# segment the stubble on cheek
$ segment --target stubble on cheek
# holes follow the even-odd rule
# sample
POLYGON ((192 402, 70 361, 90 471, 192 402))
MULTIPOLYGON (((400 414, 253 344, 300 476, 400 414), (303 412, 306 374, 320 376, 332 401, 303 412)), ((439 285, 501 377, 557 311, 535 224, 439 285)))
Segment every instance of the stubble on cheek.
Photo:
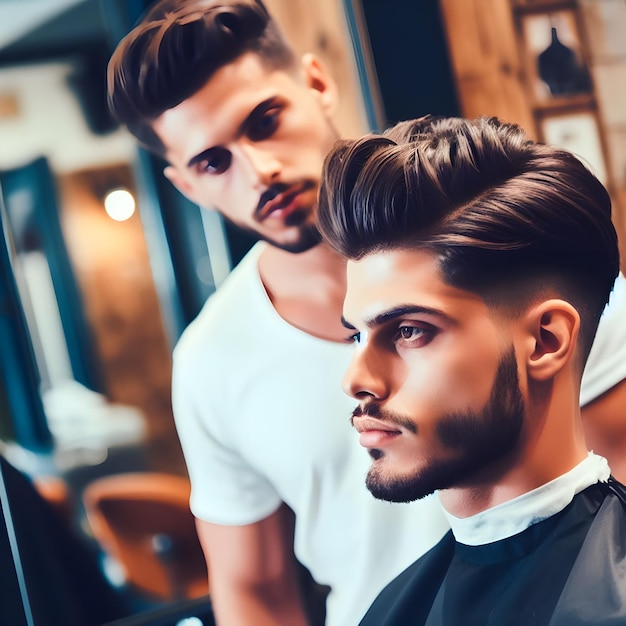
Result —
MULTIPOLYGON (((366 486, 375 497, 392 502, 408 502, 425 497, 437 490, 452 487, 511 451, 517 444, 523 426, 525 411, 524 401, 521 393, 514 350, 510 349, 500 360, 489 400, 483 410, 477 413, 468 412, 443 416, 436 428, 436 438, 450 454, 436 458, 416 460, 417 467, 410 468, 410 462, 406 462, 404 471, 393 470, 387 466, 394 464, 394 459, 383 450, 370 450, 370 456, 374 459, 366 479, 366 486)), ((401 463, 401 459, 396 459, 395 464, 401 463)))

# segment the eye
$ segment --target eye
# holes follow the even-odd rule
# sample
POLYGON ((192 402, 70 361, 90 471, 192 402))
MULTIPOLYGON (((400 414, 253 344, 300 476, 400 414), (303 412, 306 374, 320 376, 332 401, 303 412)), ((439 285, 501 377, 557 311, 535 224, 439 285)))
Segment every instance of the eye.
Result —
POLYGON ((356 344, 358 345, 361 341, 361 333, 357 332, 352 335, 348 337, 346 341, 349 343, 356 344))
POLYGON ((270 138, 276 131, 279 124, 279 119, 281 111, 280 107, 274 106, 260 113, 255 119, 250 122, 248 129, 248 137, 254 141, 260 141, 270 138))
POLYGON ((434 330, 430 327, 422 325, 410 325, 406 324, 398 327, 394 339, 394 341, 397 345, 405 347, 420 347, 427 344, 434 336, 434 330))
POLYGON ((208 151, 204 156, 204 158, 197 163, 196 168, 200 173, 206 173, 214 175, 222 174, 230 167, 232 156, 228 149, 217 147, 208 151))
POLYGON ((410 326, 402 326, 399 330, 399 334, 401 338, 405 340, 409 340, 421 335, 423 329, 418 328, 410 326))

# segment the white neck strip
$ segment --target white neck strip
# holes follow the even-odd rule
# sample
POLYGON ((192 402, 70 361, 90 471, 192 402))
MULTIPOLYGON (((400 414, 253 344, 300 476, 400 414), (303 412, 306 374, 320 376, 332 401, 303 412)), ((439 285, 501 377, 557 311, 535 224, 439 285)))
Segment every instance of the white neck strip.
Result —
POLYGON ((589 451, 587 458, 565 474, 529 492, 467 518, 459 518, 444 510, 456 540, 467 545, 485 545, 518 534, 532 525, 548 518, 563 510, 573 499, 575 495, 597 482, 606 482, 611 474, 606 459, 589 451))

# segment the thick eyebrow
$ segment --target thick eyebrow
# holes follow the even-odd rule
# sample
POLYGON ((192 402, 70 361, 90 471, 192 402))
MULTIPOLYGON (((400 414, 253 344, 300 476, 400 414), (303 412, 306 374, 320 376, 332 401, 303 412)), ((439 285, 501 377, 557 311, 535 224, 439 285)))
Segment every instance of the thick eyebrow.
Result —
MULTIPOLYGON (((428 307, 413 305, 401 305, 385 311, 365 320, 365 325, 370 329, 390 322, 397 318, 412 314, 425 314, 435 316, 449 320, 449 316, 440 310, 428 307)), ((347 329, 357 329, 342 316, 342 323, 347 329)))
MULTIPOLYGON (((271 96, 261 102, 250 112, 239 126, 235 135, 237 138, 240 137, 246 133, 253 122, 263 114, 276 103, 278 99, 277 96, 271 96)), ((192 157, 187 163, 187 167, 190 168, 206 159, 213 150, 220 148, 220 146, 213 146, 192 157)))
POLYGON ((344 316, 342 314, 341 318, 341 322, 344 327, 349 330, 356 330, 356 328, 346 320, 344 316))

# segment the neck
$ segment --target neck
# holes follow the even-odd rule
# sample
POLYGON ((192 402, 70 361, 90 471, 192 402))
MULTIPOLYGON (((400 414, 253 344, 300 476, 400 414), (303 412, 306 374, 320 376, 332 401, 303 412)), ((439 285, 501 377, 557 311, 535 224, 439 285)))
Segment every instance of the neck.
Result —
POLYGON ((263 252, 259 261, 259 270, 262 281, 276 311, 285 321, 311 335, 333 341, 345 341, 347 332, 341 323, 341 317, 346 287, 346 261, 324 244, 319 244, 306 252, 294 254, 269 246, 263 252))
POLYGON ((531 392, 524 426, 518 445, 511 453, 482 469, 463 483, 439 492, 441 502, 448 512, 460 518, 468 517, 508 501, 545 484, 571 470, 587 457, 587 447, 583 433, 578 400, 578 387, 565 372, 560 378, 554 380, 548 397, 541 400, 542 395, 531 392))
POLYGON ((282 293, 309 295, 316 289, 321 289, 325 292, 331 289, 341 296, 342 302, 346 288, 346 261, 324 244, 321 243, 302 253, 292 253, 269 245, 263 252, 259 261, 259 270, 264 284, 269 293, 278 295, 282 293))
POLYGON ((264 281, 287 280, 291 277, 300 281, 309 277, 322 276, 330 280, 335 280, 343 285, 345 292, 345 275, 346 261, 326 245, 321 243, 302 253, 292 253, 270 245, 264 251, 261 257, 261 265, 264 281))
POLYGON ((522 533, 532 525, 547 519, 563 511, 577 495, 598 482, 606 482, 611 474, 605 458, 590 453, 583 461, 567 472, 529 492, 519 497, 465 519, 448 514, 447 517, 456 540, 461 544, 477 546, 496 542, 522 533))

